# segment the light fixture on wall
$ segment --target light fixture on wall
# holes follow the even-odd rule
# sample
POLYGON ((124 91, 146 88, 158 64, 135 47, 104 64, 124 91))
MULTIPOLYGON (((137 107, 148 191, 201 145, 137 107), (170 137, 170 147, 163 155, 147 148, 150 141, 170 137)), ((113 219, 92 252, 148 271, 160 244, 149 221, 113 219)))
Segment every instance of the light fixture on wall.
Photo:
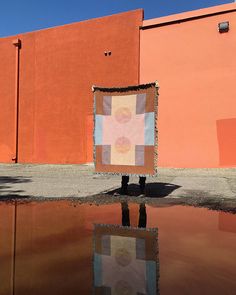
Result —
POLYGON ((218 29, 220 33, 224 33, 229 31, 229 22, 227 21, 219 23, 218 24, 218 29))

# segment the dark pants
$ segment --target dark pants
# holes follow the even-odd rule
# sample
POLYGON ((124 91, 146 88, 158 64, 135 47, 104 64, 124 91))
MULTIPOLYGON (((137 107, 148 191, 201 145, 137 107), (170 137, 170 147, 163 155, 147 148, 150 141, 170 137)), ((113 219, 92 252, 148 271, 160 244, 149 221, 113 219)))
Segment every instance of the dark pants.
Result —
MULTIPOLYGON (((121 187, 121 192, 122 194, 126 194, 127 192, 128 184, 129 180, 129 176, 122 176, 121 187)), ((139 182, 141 193, 144 193, 145 187, 146 177, 139 177, 139 182)))
MULTIPOLYGON (((140 228, 144 228, 146 227, 147 219, 146 208, 145 203, 141 203, 139 209, 139 216, 138 227, 140 228)), ((130 219, 128 203, 127 202, 123 202, 121 203, 122 213, 122 225, 125 226, 130 226, 130 219)))

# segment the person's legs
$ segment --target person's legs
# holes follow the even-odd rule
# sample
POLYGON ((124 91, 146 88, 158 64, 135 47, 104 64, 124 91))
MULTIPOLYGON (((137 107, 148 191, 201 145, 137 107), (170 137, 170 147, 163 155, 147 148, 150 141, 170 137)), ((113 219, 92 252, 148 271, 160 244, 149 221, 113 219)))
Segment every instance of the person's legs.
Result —
POLYGON ((122 215, 122 226, 130 226, 130 221, 129 210, 128 203, 127 202, 123 202, 121 203, 122 215))
POLYGON ((127 194, 128 183, 129 181, 129 176, 122 176, 121 187, 121 194, 127 194))
POLYGON ((141 203, 139 209, 139 220, 138 227, 141 228, 146 228, 147 219, 146 208, 145 203, 141 203))
POLYGON ((145 190, 146 177, 139 177, 139 182, 141 193, 143 194, 145 190))

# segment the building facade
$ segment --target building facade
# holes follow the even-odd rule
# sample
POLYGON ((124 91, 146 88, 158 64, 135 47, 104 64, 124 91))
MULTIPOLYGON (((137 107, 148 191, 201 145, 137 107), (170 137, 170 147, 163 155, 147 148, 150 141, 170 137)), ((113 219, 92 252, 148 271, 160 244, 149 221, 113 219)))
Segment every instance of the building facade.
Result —
POLYGON ((232 3, 150 20, 143 20, 143 10, 137 10, 96 19, 0 39, 0 103, 0 162, 81 164, 93 161, 93 95, 91 89, 92 85, 117 87, 150 82, 158 80, 160 86, 158 127, 159 133, 159 167, 236 167, 236 89, 235 85, 236 67, 236 4, 232 3), (218 23, 229 22, 229 31, 222 33, 218 29, 218 23))

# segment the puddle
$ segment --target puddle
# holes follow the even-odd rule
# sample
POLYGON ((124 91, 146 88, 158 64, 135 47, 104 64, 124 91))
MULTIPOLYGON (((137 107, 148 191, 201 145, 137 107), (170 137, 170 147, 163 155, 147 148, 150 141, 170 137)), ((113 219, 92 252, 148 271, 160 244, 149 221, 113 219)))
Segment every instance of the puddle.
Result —
POLYGON ((71 294, 120 294, 128 295, 135 294, 187 295, 212 294, 235 294, 236 284, 236 215, 199 208, 179 206, 160 206, 129 203, 102 205, 77 204, 67 201, 31 202, 23 204, 0 202, 0 295, 6 295, 71 294))

